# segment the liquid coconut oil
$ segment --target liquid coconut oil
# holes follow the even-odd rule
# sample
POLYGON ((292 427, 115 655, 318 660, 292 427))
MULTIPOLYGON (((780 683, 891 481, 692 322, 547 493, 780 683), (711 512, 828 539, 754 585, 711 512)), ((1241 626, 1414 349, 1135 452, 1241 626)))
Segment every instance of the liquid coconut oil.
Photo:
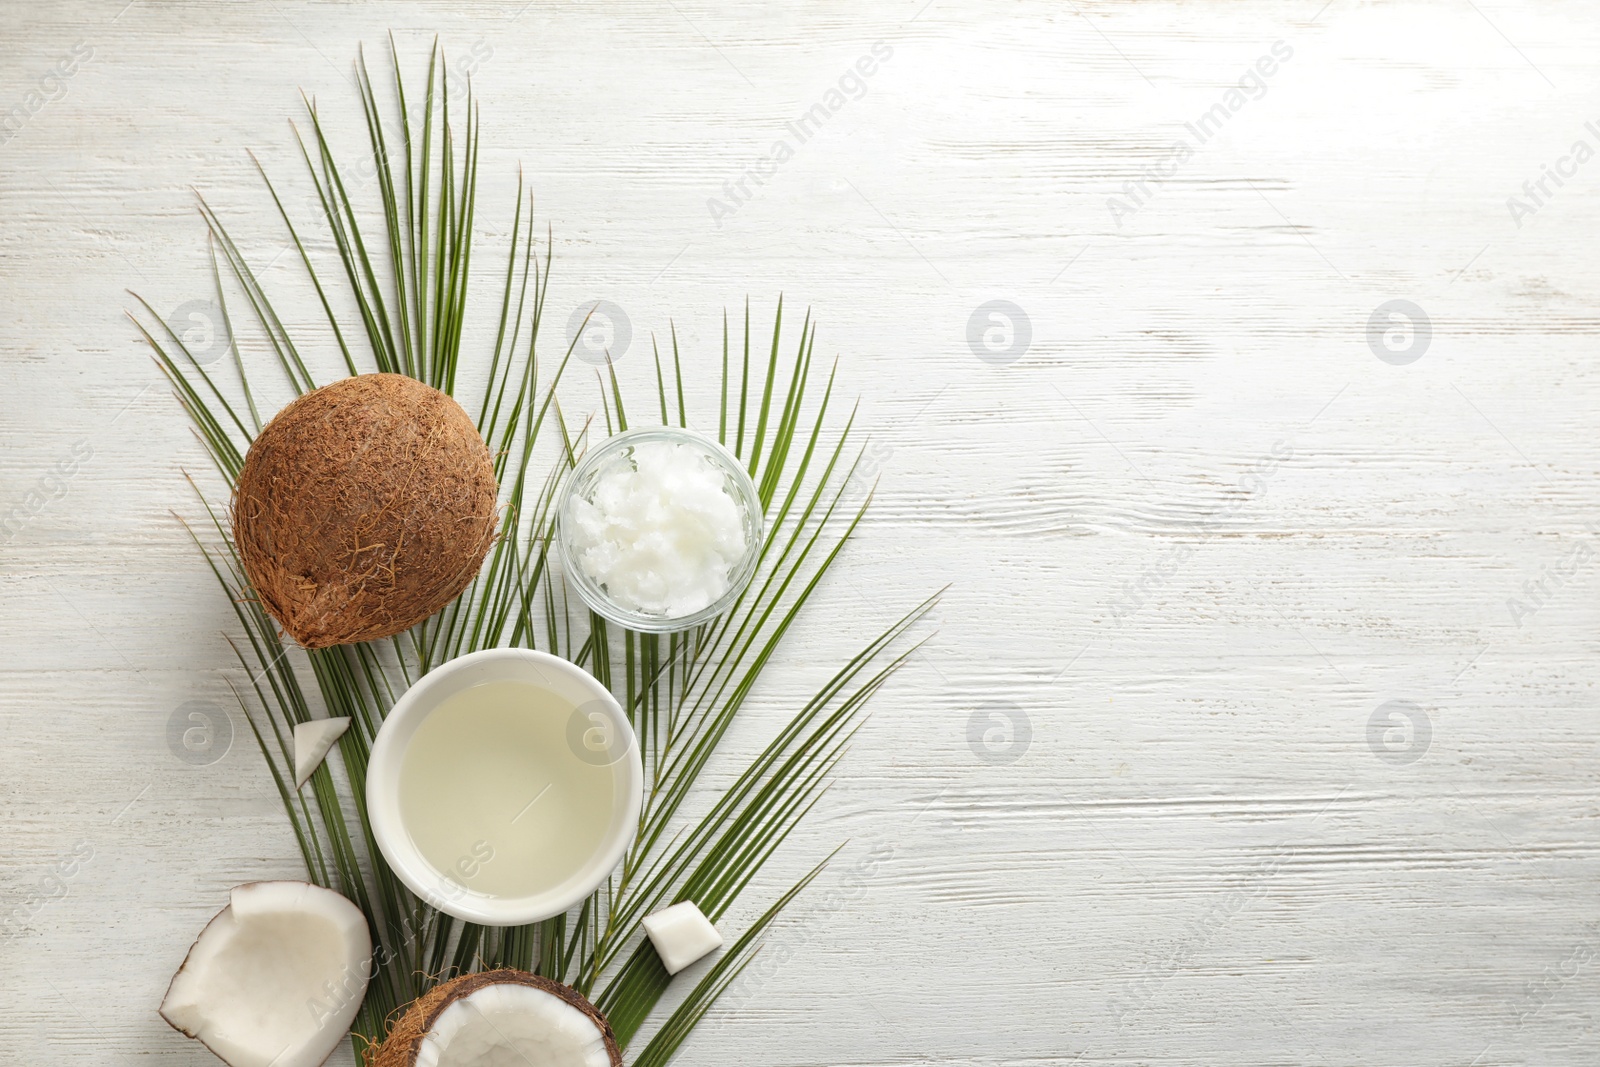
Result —
POLYGON ((496 897, 522 897, 553 889, 578 872, 593 857, 613 818, 615 779, 611 768, 582 752, 569 741, 575 707, 557 695, 524 681, 499 681, 480 684, 449 697, 428 715, 408 743, 400 769, 399 796, 402 819, 418 852, 447 880, 441 891, 464 890, 496 897))

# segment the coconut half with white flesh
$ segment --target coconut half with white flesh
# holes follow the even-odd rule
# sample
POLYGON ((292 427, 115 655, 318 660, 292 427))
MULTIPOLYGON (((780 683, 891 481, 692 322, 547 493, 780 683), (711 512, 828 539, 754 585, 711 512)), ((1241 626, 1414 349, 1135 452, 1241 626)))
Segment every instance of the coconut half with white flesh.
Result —
POLYGON ((372 954, 370 935, 364 916, 356 906, 338 893, 302 881, 275 881, 244 884, 231 890, 230 903, 207 924, 173 979, 159 1011, 172 1027, 199 1041, 231 1067, 319 1067, 346 1036, 366 991, 372 954))
POLYGON ((622 1056, 608 1021, 586 998, 568 986, 520 970, 500 969, 461 977, 442 983, 414 1002, 369 1059, 369 1067, 622 1067, 622 1056))

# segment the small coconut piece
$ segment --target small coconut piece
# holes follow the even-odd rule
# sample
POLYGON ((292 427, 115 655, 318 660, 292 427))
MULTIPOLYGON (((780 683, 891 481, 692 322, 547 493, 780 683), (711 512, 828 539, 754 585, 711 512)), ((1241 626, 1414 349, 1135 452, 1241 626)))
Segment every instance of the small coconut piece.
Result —
POLYGON ((230 511, 236 548, 255 595, 291 638, 309 650, 391 636, 423 621, 454 599, 478 573, 497 526, 496 485, 490 453, 470 418, 451 396, 403 374, 369 374, 346 378, 303 395, 279 412, 252 442, 238 479, 230 511))
POLYGON ((361 910, 340 894, 305 882, 275 881, 244 884, 231 891, 229 904, 206 925, 172 981, 159 1012, 176 1029, 200 1042, 231 1067, 319 1067, 345 1037, 367 989, 372 951, 369 930, 361 910))
POLYGON ((347 716, 314 720, 295 725, 293 733, 293 747, 297 789, 304 786, 316 769, 324 760, 333 745, 349 727, 351 721, 347 716))
POLYGON ((572 988, 522 970, 500 969, 459 977, 440 984, 412 1003, 381 1044, 368 1053, 367 1067, 622 1067, 623 1060, 612 1029, 600 1010, 572 988))
POLYGON ((682 901, 644 918, 642 924, 669 974, 674 975, 722 945, 723 941, 719 933, 693 901, 682 901))

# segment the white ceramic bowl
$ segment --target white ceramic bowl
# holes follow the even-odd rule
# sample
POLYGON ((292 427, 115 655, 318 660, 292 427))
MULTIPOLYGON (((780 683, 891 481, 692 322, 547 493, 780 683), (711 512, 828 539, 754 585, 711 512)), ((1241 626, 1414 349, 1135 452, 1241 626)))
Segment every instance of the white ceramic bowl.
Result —
POLYGON ((643 768, 634 730, 612 694, 589 673, 567 661, 539 651, 501 647, 460 656, 430 671, 402 695, 379 729, 368 763, 366 795, 370 824, 381 853, 402 882, 432 906, 460 919, 491 926, 523 925, 556 916, 581 902, 611 875, 635 837, 643 798, 643 768), (613 747, 607 750, 613 777, 613 817, 586 864, 553 888, 523 896, 493 896, 474 891, 438 869, 418 851, 405 824, 400 799, 401 770, 408 744, 427 717, 449 698, 474 685, 498 681, 524 681, 554 693, 562 701, 609 719, 613 747))

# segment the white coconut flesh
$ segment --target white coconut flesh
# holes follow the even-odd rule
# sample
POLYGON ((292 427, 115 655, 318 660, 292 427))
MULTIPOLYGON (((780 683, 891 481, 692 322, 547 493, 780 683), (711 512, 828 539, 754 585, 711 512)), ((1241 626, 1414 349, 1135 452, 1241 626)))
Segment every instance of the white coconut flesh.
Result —
POLYGON ((611 1067, 602 1029, 589 1015, 555 995, 538 988, 515 983, 488 984, 448 1005, 439 1015, 418 1047, 414 1067, 611 1067))
POLYGON ((366 991, 372 950, 368 928, 361 911, 341 894, 303 882, 255 882, 232 889, 229 903, 203 930, 167 991, 159 1012, 174 1028, 200 1041, 231 1067, 318 1067, 344 1039, 366 991))
POLYGON ((292 734, 297 789, 304 786, 316 769, 323 762, 334 743, 347 731, 351 720, 347 717, 310 720, 296 725, 292 734))

